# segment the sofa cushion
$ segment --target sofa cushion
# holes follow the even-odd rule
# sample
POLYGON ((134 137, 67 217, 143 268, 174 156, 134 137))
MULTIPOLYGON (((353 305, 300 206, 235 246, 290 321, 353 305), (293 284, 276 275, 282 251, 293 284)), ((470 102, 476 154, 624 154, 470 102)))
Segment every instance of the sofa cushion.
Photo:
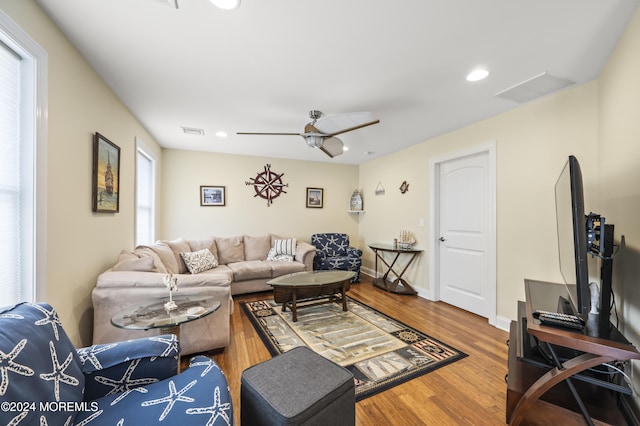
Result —
MULTIPOLYGON (((0 351, 2 355, 0 389, 0 400, 19 403, 29 401, 56 402, 73 405, 82 402, 85 380, 78 354, 64 330, 56 311, 49 304, 38 304, 22 303, 13 307, 0 309, 0 351)), ((16 412, 0 411, 0 424, 51 425, 73 424, 77 412, 69 410, 41 409, 39 405, 32 408, 25 407, 25 412, 16 412)))
POLYGON ((244 247, 243 236, 236 236, 234 237, 215 237, 214 239, 217 247, 219 264, 227 264, 237 262, 245 261, 244 252, 244 247))
POLYGON ((267 262, 254 260, 255 261, 246 261, 226 264, 233 272, 233 281, 239 281, 266 278, 271 278, 272 271, 271 268, 267 262))
POLYGON ((273 278, 290 273, 301 272, 305 270, 305 264, 298 262, 279 262, 266 262, 270 267, 272 271, 272 276, 273 278))
MULTIPOLYGON (((219 265, 212 269, 201 272, 198 276, 201 276, 204 281, 212 278, 209 276, 225 277, 227 284, 231 283, 233 279, 233 271, 226 265, 219 265)), ((185 277, 192 277, 192 275, 188 275, 185 277)))
POLYGON ((186 265, 188 269, 191 274, 196 274, 208 270, 212 269, 218 266, 217 260, 208 248, 207 248, 194 252, 181 252, 180 254, 186 265))
MULTIPOLYGON (((144 288, 162 289, 163 293, 167 291, 163 281, 164 275, 156 272, 116 271, 111 270, 103 273, 98 276, 96 287, 103 289, 112 288, 121 291, 141 291, 135 289, 144 288)), ((198 286, 219 286, 224 285, 228 286, 232 279, 233 275, 232 271, 225 266, 218 266, 216 268, 193 275, 191 274, 178 274, 174 275, 178 280, 179 291, 185 287, 198 286)))
POLYGON ((271 235, 257 236, 253 236, 243 235, 244 244, 245 260, 265 260, 269 251, 271 247, 271 235))
POLYGON ((177 273, 181 274, 186 273, 188 269, 181 256, 180 253, 185 252, 190 252, 191 250, 190 246, 188 241, 182 238, 178 238, 178 239, 170 241, 160 241, 169 246, 173 252, 178 269, 177 273))
POLYGON ((190 251, 195 252, 206 248, 209 249, 215 258, 218 259, 217 248, 213 237, 208 237, 208 238, 197 240, 189 240, 189 245, 191 249, 190 251))
POLYGON ((111 268, 115 271, 138 271, 155 272, 157 269, 154 264, 154 259, 150 256, 146 256, 141 257, 134 253, 126 250, 124 250, 120 253, 117 264, 111 268))
POLYGON ((157 243, 150 245, 140 245, 135 248, 134 253, 138 254, 140 257, 149 256, 154 259, 154 265, 159 273, 178 273, 178 266, 174 255, 170 247, 165 244, 157 243))

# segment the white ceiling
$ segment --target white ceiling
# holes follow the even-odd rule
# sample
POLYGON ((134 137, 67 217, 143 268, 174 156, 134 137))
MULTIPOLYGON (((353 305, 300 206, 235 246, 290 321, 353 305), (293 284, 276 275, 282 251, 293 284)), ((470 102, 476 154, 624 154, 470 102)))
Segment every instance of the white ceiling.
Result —
POLYGON ((167 0, 37 0, 42 7, 100 75, 163 147, 351 164, 360 164, 522 105, 494 96, 499 92, 545 71, 581 84, 597 77, 640 0, 317 0, 243 0, 240 8, 230 11, 219 10, 207 0, 178 0, 179 10, 168 6, 167 0), (326 114, 371 111, 381 123, 339 136, 350 150, 332 160, 317 149, 309 149, 300 136, 239 136, 235 132, 302 132, 310 109, 319 109, 326 114), (467 83, 466 74, 481 65, 492 72, 483 82, 467 83), (204 129, 204 136, 183 135, 182 126, 204 129), (215 136, 217 130, 230 134, 225 140, 215 136))

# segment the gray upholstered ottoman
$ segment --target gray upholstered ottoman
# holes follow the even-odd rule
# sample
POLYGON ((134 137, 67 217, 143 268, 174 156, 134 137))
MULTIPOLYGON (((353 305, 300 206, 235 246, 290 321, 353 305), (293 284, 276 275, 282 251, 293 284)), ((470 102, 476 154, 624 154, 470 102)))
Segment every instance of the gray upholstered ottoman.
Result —
POLYGON ((242 373, 241 384, 241 422, 243 426, 266 425, 355 425, 355 388, 353 376, 348 370, 317 354, 306 347, 298 347, 247 369, 242 373))

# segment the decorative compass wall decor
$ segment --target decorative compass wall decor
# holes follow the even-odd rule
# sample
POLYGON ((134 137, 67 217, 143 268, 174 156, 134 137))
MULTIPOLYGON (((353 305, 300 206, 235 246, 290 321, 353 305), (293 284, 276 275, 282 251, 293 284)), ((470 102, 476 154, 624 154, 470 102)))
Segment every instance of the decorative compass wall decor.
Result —
POLYGON ((286 192, 283 187, 288 187, 288 183, 284 184, 282 181, 282 177, 284 173, 279 174, 271 171, 270 169, 271 165, 267 163, 263 171, 258 173, 255 178, 250 178, 250 181, 245 181, 246 185, 253 185, 256 193, 254 197, 260 197, 267 200, 267 206, 270 206, 275 198, 286 192))

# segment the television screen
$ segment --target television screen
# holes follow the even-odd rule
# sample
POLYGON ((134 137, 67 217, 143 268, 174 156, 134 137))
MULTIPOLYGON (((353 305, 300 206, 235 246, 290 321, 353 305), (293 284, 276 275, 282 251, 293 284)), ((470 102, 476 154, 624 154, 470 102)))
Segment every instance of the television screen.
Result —
POLYGON ((559 257, 560 269, 568 290, 570 299, 577 314, 588 314, 590 310, 589 278, 588 274, 587 257, 588 252, 586 230, 586 220, 585 216, 582 175, 578 159, 570 155, 555 185, 556 211, 559 257))

